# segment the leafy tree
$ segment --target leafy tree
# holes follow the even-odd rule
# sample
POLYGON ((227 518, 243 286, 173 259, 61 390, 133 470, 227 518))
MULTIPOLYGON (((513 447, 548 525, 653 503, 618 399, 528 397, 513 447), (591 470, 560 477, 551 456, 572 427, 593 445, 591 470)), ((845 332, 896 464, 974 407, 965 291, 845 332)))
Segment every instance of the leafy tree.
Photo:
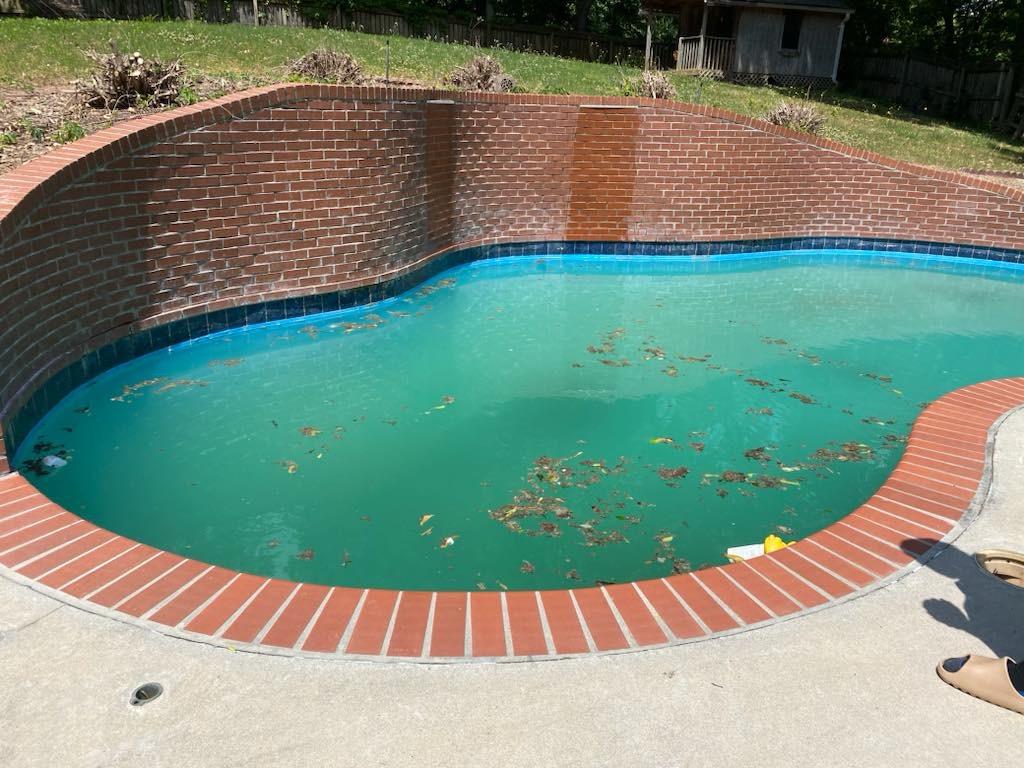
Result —
POLYGON ((855 10, 847 28, 846 51, 852 53, 867 53, 884 45, 893 45, 913 53, 950 60, 977 61, 1007 60, 1024 61, 1024 6, 1023 0, 848 0, 855 10))

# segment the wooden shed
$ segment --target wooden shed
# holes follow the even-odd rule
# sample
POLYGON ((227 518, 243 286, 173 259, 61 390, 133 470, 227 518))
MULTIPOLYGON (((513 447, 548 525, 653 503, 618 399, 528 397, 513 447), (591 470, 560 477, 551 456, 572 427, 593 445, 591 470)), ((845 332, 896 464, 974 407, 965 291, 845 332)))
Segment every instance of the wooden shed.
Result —
POLYGON ((707 76, 750 82, 792 85, 835 83, 845 24, 853 11, 840 0, 643 0, 649 28, 655 15, 668 15, 677 19, 679 36, 675 62, 677 69, 707 76))

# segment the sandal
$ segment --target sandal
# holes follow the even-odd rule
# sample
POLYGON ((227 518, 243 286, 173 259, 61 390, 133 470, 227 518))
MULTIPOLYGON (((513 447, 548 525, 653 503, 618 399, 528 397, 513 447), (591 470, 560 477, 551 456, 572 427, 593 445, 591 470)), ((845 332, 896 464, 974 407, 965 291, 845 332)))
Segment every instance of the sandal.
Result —
POLYGON ((1010 659, 1005 657, 997 659, 977 656, 967 656, 947 659, 939 664, 936 669, 938 675, 944 682, 972 696, 1020 714, 1024 714, 1024 694, 1012 684, 1007 666, 1015 663, 1010 659))

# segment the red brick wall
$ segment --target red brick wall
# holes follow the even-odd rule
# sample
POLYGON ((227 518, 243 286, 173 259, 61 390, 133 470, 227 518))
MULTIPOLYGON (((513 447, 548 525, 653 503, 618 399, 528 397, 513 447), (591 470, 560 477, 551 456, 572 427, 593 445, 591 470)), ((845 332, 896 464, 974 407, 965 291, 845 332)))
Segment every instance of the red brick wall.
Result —
POLYGON ((472 94, 291 85, 266 88, 116 126, 40 159, 0 179, 0 416, 9 416, 46 376, 80 355, 128 332, 202 311, 370 283, 403 271, 444 247, 481 241, 531 239, 710 240, 815 235, 890 237, 1023 248, 1024 192, 949 172, 929 171, 706 108, 641 100, 472 94))

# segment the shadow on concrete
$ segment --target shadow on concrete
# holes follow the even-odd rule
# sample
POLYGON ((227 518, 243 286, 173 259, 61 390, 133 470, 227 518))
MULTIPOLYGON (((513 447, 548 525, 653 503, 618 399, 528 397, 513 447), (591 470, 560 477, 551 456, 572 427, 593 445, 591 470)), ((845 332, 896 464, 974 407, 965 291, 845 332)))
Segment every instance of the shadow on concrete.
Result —
MULTIPOLYGON (((938 554, 924 562, 925 566, 953 580, 964 595, 963 609, 946 599, 930 598, 923 601, 923 607, 934 620, 974 635, 997 656, 1009 656, 1016 659, 1024 659, 1024 589, 1011 585, 984 571, 979 565, 973 553, 966 552, 952 545, 947 545, 938 554)), ((912 542, 939 545, 937 541, 916 539, 912 542)), ((951 649, 950 656, 968 652, 968 649, 951 649)), ((913 543, 907 540, 903 546, 913 543)))

